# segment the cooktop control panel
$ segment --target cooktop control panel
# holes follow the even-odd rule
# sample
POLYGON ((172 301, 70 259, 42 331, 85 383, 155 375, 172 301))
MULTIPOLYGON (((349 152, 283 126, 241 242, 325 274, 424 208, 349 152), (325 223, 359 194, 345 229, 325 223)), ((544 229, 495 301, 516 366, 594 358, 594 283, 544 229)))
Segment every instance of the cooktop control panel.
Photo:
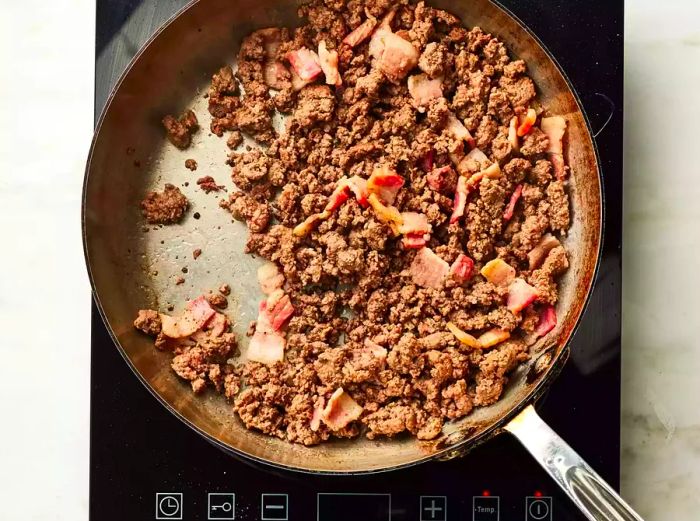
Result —
MULTIPOLYGON (((258 496, 242 497, 235 492, 224 492, 218 491, 205 493, 155 492, 155 509, 152 520, 181 520, 188 519, 260 521, 289 521, 297 519, 324 521, 452 521, 504 521, 514 519, 529 521, 554 521, 553 498, 538 491, 529 496, 522 497, 519 505, 509 497, 502 505, 502 498, 485 490, 482 495, 467 497, 463 496, 453 497, 443 495, 397 496, 389 493, 321 492, 315 494, 315 505, 311 509, 309 503, 314 497, 297 497, 284 493, 262 493, 258 496)), ((143 519, 149 519, 146 513, 143 519)))

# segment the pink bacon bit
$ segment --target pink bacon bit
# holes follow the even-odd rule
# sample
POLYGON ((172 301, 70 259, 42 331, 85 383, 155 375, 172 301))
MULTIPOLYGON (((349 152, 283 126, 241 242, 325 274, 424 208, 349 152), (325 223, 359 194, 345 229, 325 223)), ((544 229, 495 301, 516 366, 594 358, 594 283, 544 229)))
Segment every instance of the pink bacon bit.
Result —
POLYGON ((450 112, 448 115, 446 130, 455 138, 467 142, 472 149, 475 145, 475 140, 469 131, 454 113, 450 112))
POLYGON ((509 202, 503 216, 504 221, 509 221, 513 216, 516 205, 522 194, 523 187, 522 183, 516 186, 516 187, 513 193, 510 198, 509 202))
POLYGON ((186 308, 196 322, 200 329, 212 318, 216 312, 211 306, 204 296, 200 296, 188 302, 186 308))
POLYGON ((330 85, 338 86, 342 85, 342 79, 338 69, 338 53, 336 50, 328 51, 325 41, 320 41, 318 48, 318 54, 321 68, 325 76, 326 83, 330 85))
POLYGON ((369 194, 367 186, 367 180, 358 176, 353 176, 346 180, 348 187, 354 195, 358 203, 361 207, 366 208, 369 206, 368 197, 369 194))
POLYGON ((540 311, 538 324, 535 330, 535 335, 538 337, 542 337, 551 331, 557 324, 557 318, 555 308, 551 305, 545 305, 540 311))
POLYGON ((323 211, 329 213, 334 211, 338 208, 345 202, 350 198, 349 188, 347 184, 346 179, 341 179, 338 183, 334 191, 329 197, 329 199, 323 211))
POLYGON ((313 51, 303 47, 300 49, 288 52, 286 56, 297 75, 302 81, 308 82, 313 80, 319 76, 322 72, 318 55, 313 51))
POLYGON ((445 278, 449 274, 450 265, 431 250, 430 248, 424 247, 418 251, 409 269, 413 282, 420 286, 427 288, 437 288, 441 286, 445 278))
POLYGON ((376 17, 369 17, 343 39, 343 43, 352 48, 360 44, 368 38, 370 37, 377 23, 376 17))
POLYGON ((433 170, 435 158, 436 153, 434 149, 430 149, 421 159, 419 163, 424 172, 430 172, 433 170))
POLYGON ((453 212, 450 218, 450 225, 455 223, 464 215, 469 189, 468 191, 467 179, 461 175, 458 180, 457 187, 455 193, 453 205, 453 212))
POLYGON ((249 360, 269 365, 273 365, 277 362, 284 360, 284 355, 285 341, 284 337, 277 333, 271 332, 256 331, 251 339, 248 347, 247 356, 249 360))
POLYGON ((385 167, 381 167, 375 169, 367 182, 367 192, 376 194, 380 200, 385 204, 391 205, 393 203, 397 193, 403 186, 405 181, 399 174, 385 167))
POLYGON ((447 165, 433 170, 426 176, 426 182, 431 189, 441 193, 448 188, 448 182, 452 168, 451 166, 447 165))
POLYGON ((550 159, 554 167, 554 172, 557 179, 562 180, 566 178, 567 174, 563 152, 563 140, 567 126, 567 122, 565 118, 561 116, 553 116, 551 117, 542 118, 541 123, 541 129, 546 134, 549 139, 549 146, 547 151, 550 159))
POLYGON ((426 74, 422 73, 415 75, 409 76, 408 81, 408 90, 411 97, 413 106, 420 112, 424 112, 426 108, 432 100, 442 97, 442 78, 432 79, 426 74))
POLYGON ((410 234, 418 234, 429 233, 432 231, 432 227, 428 221, 427 217, 424 213, 410 212, 401 212, 402 222, 398 229, 399 233, 407 235, 410 234))
POLYGON ((532 270, 537 269, 544 261, 547 257, 550 251, 556 247, 561 246, 560 240, 550 234, 545 234, 536 246, 527 254, 528 256, 529 269, 532 270))
POLYGON ((325 398, 322 396, 315 401, 311 419, 310 422, 310 429, 315 432, 319 429, 322 418, 325 405, 325 398))
POLYGON ((471 258, 464 254, 459 254, 457 258, 450 267, 449 273, 454 279, 460 283, 467 282, 472 276, 475 263, 471 258))
POLYGON ((295 310, 288 295, 281 290, 276 290, 264 301, 262 301, 259 307, 259 316, 258 321, 266 326, 269 325, 272 331, 279 331, 293 315, 295 310))
POLYGON ((351 422, 356 420, 361 416, 363 409, 352 397, 341 388, 338 388, 332 395, 322 413, 322 420, 331 430, 336 431, 345 427, 351 422))
POLYGON ((530 285, 524 280, 520 278, 515 278, 510 284, 508 289, 507 304, 508 310, 515 314, 518 313, 533 302, 537 298, 538 294, 536 289, 530 285))
POLYGON ((406 234, 402 239, 402 243, 405 249, 419 249, 425 247, 430 236, 429 234, 406 234))

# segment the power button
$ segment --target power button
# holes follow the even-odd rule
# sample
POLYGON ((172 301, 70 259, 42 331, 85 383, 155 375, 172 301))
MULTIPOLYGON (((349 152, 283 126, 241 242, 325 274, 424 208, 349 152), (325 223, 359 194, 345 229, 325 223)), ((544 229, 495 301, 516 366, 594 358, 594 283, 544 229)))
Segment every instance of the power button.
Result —
POLYGON ((542 496, 538 497, 534 496, 526 497, 526 515, 525 517, 526 521, 552 521, 552 498, 548 496, 542 496))

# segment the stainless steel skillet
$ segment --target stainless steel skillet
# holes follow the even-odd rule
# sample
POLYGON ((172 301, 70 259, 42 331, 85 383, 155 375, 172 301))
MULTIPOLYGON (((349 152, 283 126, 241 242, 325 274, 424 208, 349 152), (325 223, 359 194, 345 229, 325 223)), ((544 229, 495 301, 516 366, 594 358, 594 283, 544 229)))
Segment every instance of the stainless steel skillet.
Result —
POLYGON ((159 31, 135 57, 110 98, 97 129, 86 174, 83 223, 86 256, 98 307, 124 358, 147 387, 173 413, 212 442, 233 453, 287 469, 323 473, 361 473, 395 469, 433 459, 456 457, 504 430, 514 433, 592 519, 640 519, 538 418, 531 405, 557 375, 568 355, 567 345, 585 305, 596 271, 602 234, 602 200, 598 164, 586 121, 574 94, 554 62, 524 27, 489 0, 433 3, 460 16, 467 26, 478 25, 501 38, 513 54, 526 60, 544 103, 552 113, 565 114, 570 123, 567 159, 573 170, 571 185, 574 223, 567 244, 573 263, 564 281, 558 312, 561 324, 533 350, 533 362, 515 373, 501 401, 445 428, 444 437, 430 444, 421 444, 412 439, 338 442, 311 448, 292 445, 244 429, 219 397, 197 398, 170 372, 167 356, 154 352, 150 342, 135 332, 131 325, 135 309, 179 303, 223 282, 231 284, 238 301, 229 314, 243 327, 256 313, 257 288, 249 276, 258 261, 242 254, 246 231, 217 208, 215 199, 195 190, 185 191, 194 205, 183 225, 144 233, 137 206, 145 191, 169 181, 181 184, 186 173, 182 166, 186 158, 194 157, 201 166, 197 173, 223 179, 229 175, 223 162, 226 152, 223 142, 200 131, 191 150, 182 153, 165 144, 160 121, 163 114, 193 106, 206 122, 203 94, 211 74, 223 63, 233 61, 241 38, 257 27, 297 24, 294 1, 200 0, 190 4, 159 31), (187 267, 186 284, 176 287, 171 281, 187 267), (199 246, 205 253, 196 263, 191 260, 191 251, 199 246), (203 215, 199 221, 193 218, 194 211, 203 215))

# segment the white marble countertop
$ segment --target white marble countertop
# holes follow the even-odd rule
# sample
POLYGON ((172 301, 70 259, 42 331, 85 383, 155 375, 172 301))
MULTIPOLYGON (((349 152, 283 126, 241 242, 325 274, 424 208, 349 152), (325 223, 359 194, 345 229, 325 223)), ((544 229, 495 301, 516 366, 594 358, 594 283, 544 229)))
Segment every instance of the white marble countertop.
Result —
MULTIPOLYGON (((83 261, 79 223, 82 174, 92 130, 95 8, 92 0, 0 2, 0 212, 5 248, 0 265, 0 319, 4 329, 0 347, 0 416, 4 419, 0 442, 0 517, 9 520, 87 520, 88 490, 89 320, 90 294, 83 261)), ((700 346, 693 327, 700 284, 700 203, 700 162, 693 158, 698 146, 696 123, 700 117, 700 3, 695 0, 628 0, 626 20, 626 93, 623 318, 623 356, 622 493, 647 521, 692 521, 698 519, 700 501, 700 410, 695 400, 700 393, 700 346)))

